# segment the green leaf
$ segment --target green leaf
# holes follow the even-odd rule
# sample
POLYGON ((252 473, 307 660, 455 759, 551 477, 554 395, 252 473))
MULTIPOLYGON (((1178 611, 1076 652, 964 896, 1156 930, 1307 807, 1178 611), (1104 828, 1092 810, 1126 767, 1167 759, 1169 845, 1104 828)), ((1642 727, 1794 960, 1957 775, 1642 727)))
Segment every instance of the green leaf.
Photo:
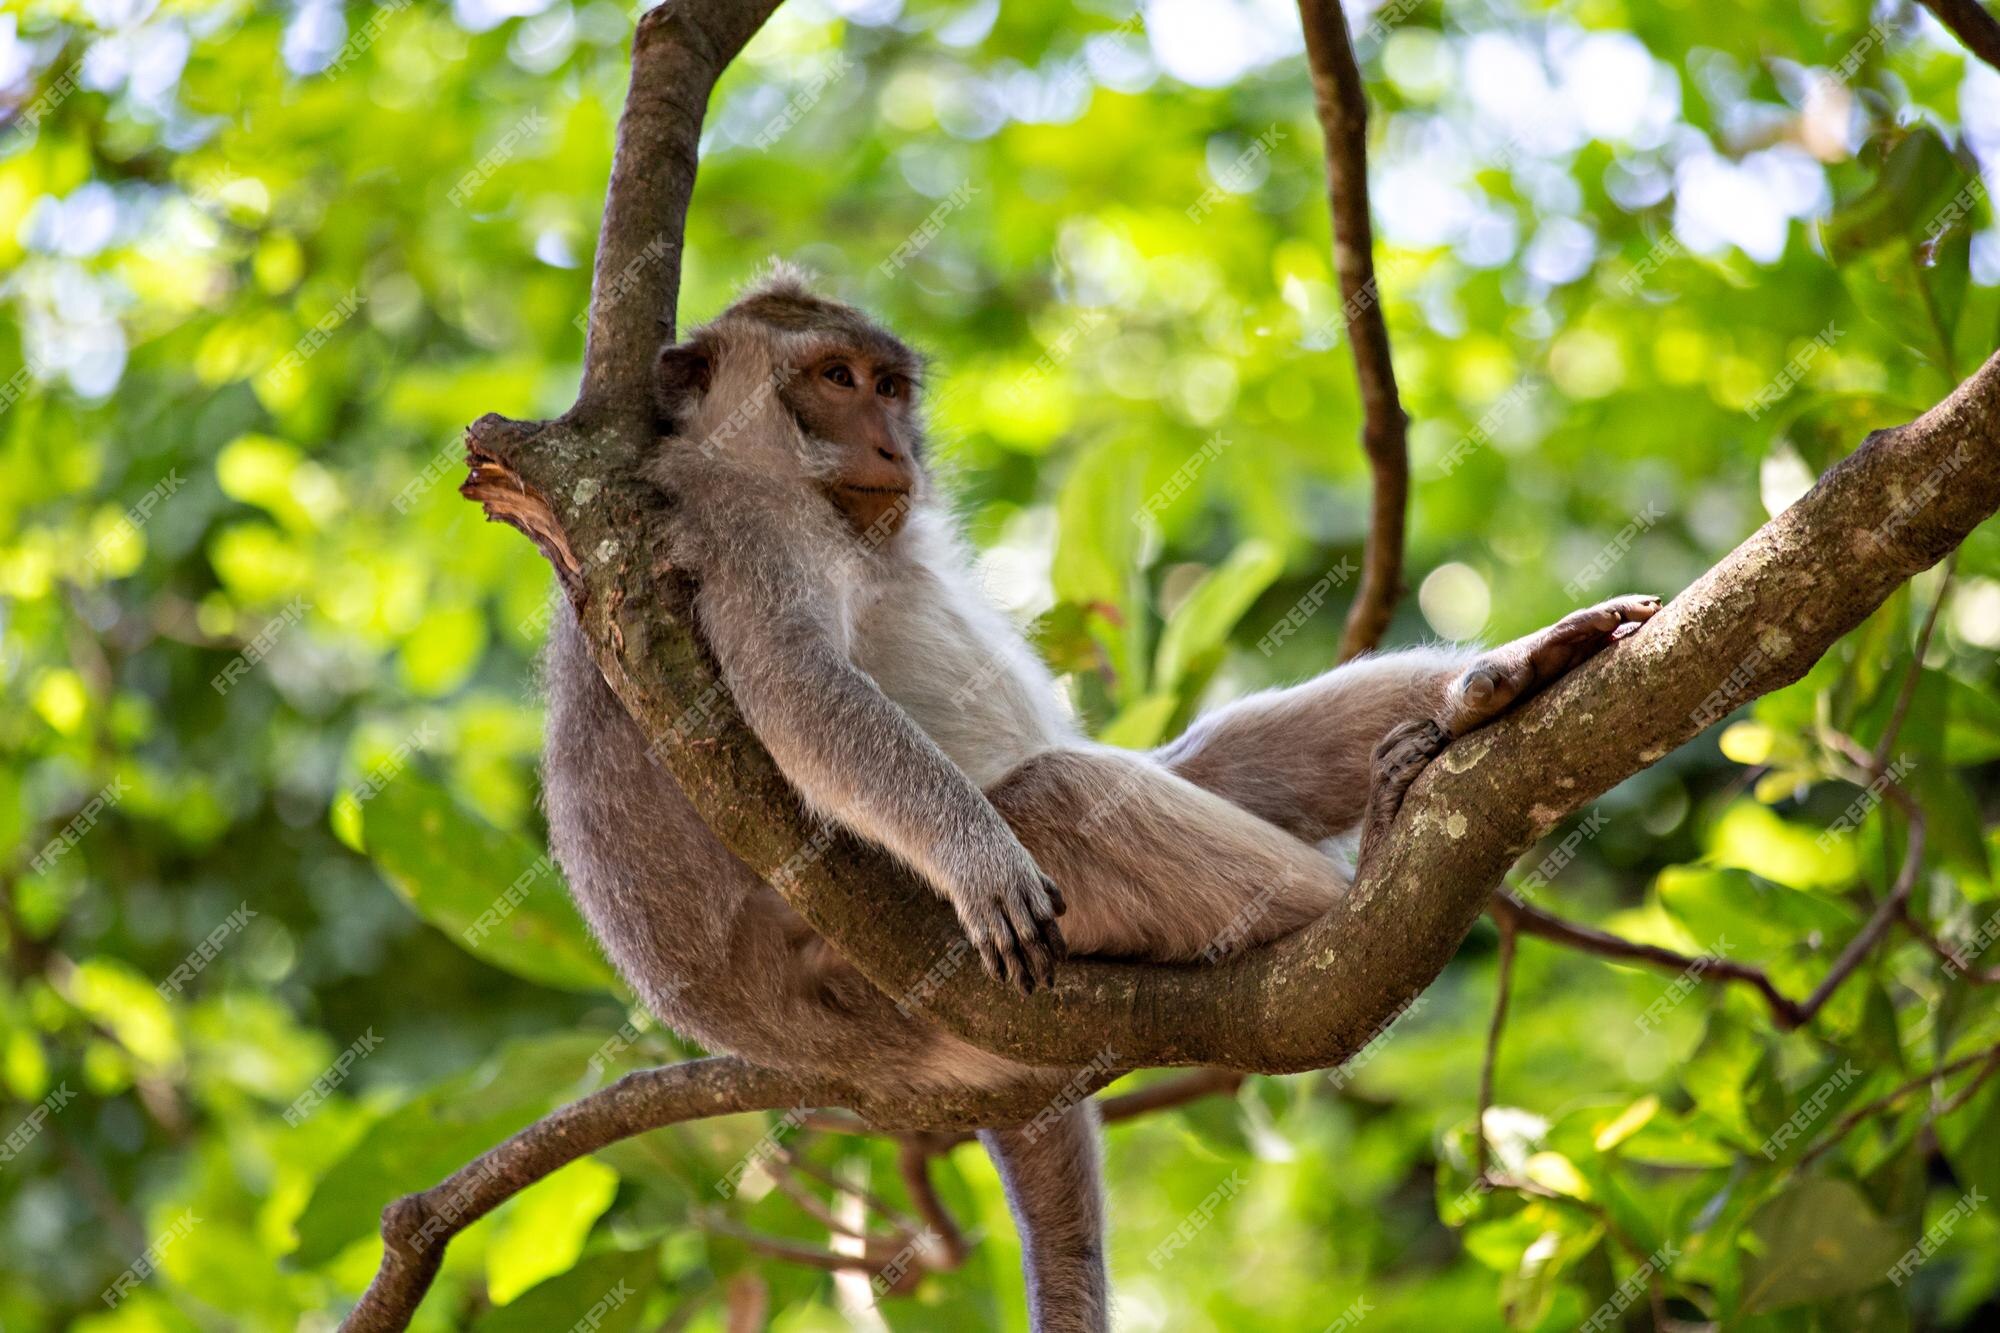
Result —
POLYGON ((566 890, 560 871, 526 839, 494 827, 457 804, 447 792, 406 771, 363 805, 365 846, 386 879, 417 912, 466 950, 490 964, 552 988, 588 992, 619 991, 619 982, 599 953, 566 890))
POLYGON ((587 1328, 594 1333, 630 1333, 645 1312, 646 1297, 659 1288, 658 1261, 650 1250, 607 1252, 591 1256, 559 1275, 540 1283, 510 1303, 488 1312, 474 1324, 474 1333, 552 1333, 557 1330, 587 1328))
POLYGON ((577 1260, 594 1223, 610 1204, 619 1185, 619 1172, 591 1158, 580 1158, 523 1191, 502 1210, 486 1249, 485 1263, 488 1293, 495 1303, 506 1304, 538 1282, 568 1270, 577 1260))
POLYGON ((1711 829, 1709 840, 1710 858, 1719 865, 1738 868, 1795 889, 1842 889, 1851 885, 1857 871, 1852 839, 1837 837, 1822 839, 1822 832, 1789 823, 1764 806, 1751 802, 1736 802, 1711 829))
POLYGON ((1201 579, 1169 617, 1158 645, 1153 688, 1160 692, 1174 691, 1204 661, 1219 656, 1233 627, 1282 570, 1282 558, 1272 545, 1254 538, 1241 543, 1226 561, 1201 579))
POLYGON ((1955 676, 1943 675, 1942 680, 1945 693, 1947 714, 1943 760, 1952 766, 1965 766, 1989 762, 2000 757, 2000 700, 1988 689, 1975 688, 1955 676))
POLYGON ((1924 239, 1926 225, 1963 184, 1963 172, 1945 141, 1930 127, 1920 127, 1899 140, 1889 151, 1873 181, 1853 199, 1840 203, 1820 225, 1823 242, 1832 261, 1842 265, 1866 253, 1901 242, 1915 243, 1924 239))
POLYGON ((1989 1081, 1963 1105, 1937 1122, 1938 1141, 1958 1178, 1969 1186, 1976 1187, 1989 1198, 2000 1198, 2000 1078, 1989 1081))
POLYGON ((1857 198, 1836 208, 1822 228, 1824 241, 1855 304, 1910 350, 1956 381, 1957 331, 1969 281, 1972 196, 1963 193, 1971 182, 1949 147, 1933 130, 1922 126, 1899 141, 1889 153, 1874 184, 1857 198))
POLYGON ((1897 341, 1948 376, 1956 378, 1953 328, 1969 277, 1969 236, 1954 232, 1932 245, 1896 242, 1862 256, 1843 266, 1840 273, 1856 306, 1891 333, 1897 341))
MULTIPOLYGON (((1143 536, 1128 456, 1116 447, 1101 446, 1082 454, 1065 479, 1057 499, 1059 534, 1051 575, 1058 598, 1079 605, 1136 609, 1136 604, 1127 605, 1132 586, 1129 577, 1138 563, 1143 536)), ((1144 638, 1144 614, 1125 614, 1122 631, 1114 635, 1109 649, 1120 691, 1144 690, 1144 663, 1137 648, 1144 638)))
POLYGON ((1880 1220, 1854 1185, 1831 1178, 1810 1177, 1795 1184, 1758 1213, 1750 1225, 1759 1247, 1745 1262, 1742 1309, 1753 1314, 1794 1305, 1823 1302, 1838 1296, 1866 1291, 1882 1284, 1911 1241, 1907 1231, 1880 1220))
POLYGON ((600 1034, 577 1033, 511 1042, 478 1068, 443 1081, 377 1121, 320 1179, 296 1224, 299 1243, 293 1257, 300 1266, 314 1267, 328 1260, 350 1243, 376 1232, 382 1208, 402 1195, 433 1186, 598 1077, 590 1062, 605 1042, 600 1034))
POLYGON ((1814 936, 1844 939, 1859 924, 1853 912, 1830 897, 1806 893, 1761 880, 1740 869, 1715 869, 1681 866, 1662 871, 1654 887, 1663 907, 1683 924, 1701 949, 1748 961, 1763 962, 1787 957, 1814 936))

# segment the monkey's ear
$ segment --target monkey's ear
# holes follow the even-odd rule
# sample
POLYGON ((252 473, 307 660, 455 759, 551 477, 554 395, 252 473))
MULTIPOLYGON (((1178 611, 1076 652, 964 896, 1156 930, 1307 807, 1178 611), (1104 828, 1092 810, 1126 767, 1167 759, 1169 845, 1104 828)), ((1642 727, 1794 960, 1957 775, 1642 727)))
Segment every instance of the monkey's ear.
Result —
POLYGON ((713 364, 710 348, 698 339, 682 344, 669 344, 661 349, 656 363, 654 393, 657 428, 662 435, 676 434, 687 414, 708 390, 711 384, 713 364))

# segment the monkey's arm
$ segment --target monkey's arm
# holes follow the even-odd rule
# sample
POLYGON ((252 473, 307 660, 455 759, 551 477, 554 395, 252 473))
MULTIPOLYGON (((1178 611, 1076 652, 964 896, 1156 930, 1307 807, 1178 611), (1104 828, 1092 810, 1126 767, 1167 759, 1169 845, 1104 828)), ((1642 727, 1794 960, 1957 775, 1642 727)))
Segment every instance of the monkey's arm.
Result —
POLYGON ((812 575, 803 569, 777 575, 783 565, 754 553, 704 577, 699 607, 704 631, 717 655, 725 683, 753 730, 807 805, 817 813, 884 847, 916 869, 952 906, 989 973, 1029 991, 1052 982, 1054 965, 1065 949, 1054 919, 1064 909, 1060 894, 979 789, 912 720, 840 651, 831 619, 832 594, 812 591, 812 575))

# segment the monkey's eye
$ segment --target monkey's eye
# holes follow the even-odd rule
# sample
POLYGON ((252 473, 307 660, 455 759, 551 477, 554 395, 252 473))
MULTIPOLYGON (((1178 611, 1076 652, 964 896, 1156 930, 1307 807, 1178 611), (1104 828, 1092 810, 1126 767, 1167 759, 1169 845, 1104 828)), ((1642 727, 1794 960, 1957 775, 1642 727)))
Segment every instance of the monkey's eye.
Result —
POLYGON ((855 387, 856 382, 852 373, 846 365, 836 364, 827 368, 823 373, 823 377, 836 385, 847 388, 855 387))
POLYGON ((893 376, 885 376, 876 384, 876 390, 879 395, 888 398, 898 398, 901 393, 900 387, 893 376))

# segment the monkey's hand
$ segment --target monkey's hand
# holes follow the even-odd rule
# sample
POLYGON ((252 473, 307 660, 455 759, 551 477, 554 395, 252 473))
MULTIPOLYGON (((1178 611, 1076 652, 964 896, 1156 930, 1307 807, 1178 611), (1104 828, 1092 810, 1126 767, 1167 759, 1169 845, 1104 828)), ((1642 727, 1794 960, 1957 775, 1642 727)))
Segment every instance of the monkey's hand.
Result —
POLYGON ((1018 987, 1025 994, 1054 983, 1054 965, 1068 954, 1055 919, 1067 909, 1060 891, 1016 841, 1011 848, 990 859, 961 885, 952 885, 947 895, 970 942, 978 951, 985 971, 995 979, 1018 987))

